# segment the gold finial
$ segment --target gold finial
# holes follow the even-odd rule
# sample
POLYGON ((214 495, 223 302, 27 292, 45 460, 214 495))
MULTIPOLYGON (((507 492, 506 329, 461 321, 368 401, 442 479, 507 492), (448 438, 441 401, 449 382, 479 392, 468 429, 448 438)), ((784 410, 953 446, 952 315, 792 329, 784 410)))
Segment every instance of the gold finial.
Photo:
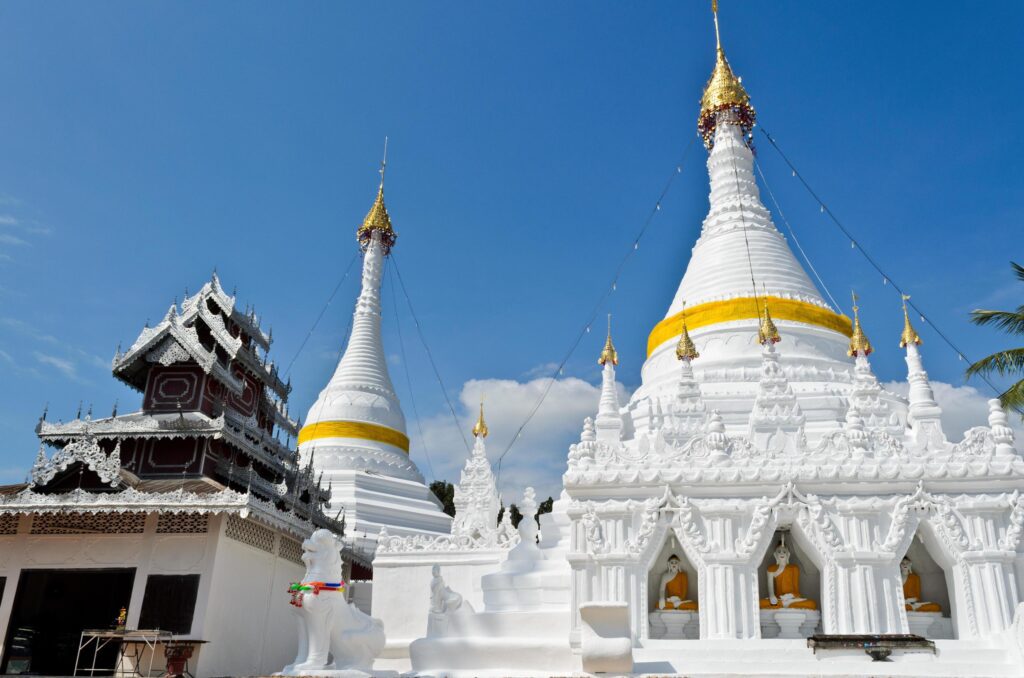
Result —
POLYGON ((712 7, 716 38, 716 64, 703 92, 698 120, 698 131, 709 150, 713 145, 718 113, 731 111, 733 115, 730 121, 740 126, 749 143, 749 136, 756 120, 756 112, 739 78, 732 71, 721 44, 717 10, 717 0, 713 0, 712 7))
POLYGON ((393 230, 390 218, 384 202, 384 181, 386 165, 387 144, 388 140, 385 136, 384 153, 379 172, 381 177, 378 193, 374 202, 357 232, 357 240, 364 251, 368 248, 374 231, 379 232, 385 255, 389 254, 397 239, 397 233, 393 230))
POLYGON ((848 353, 849 357, 868 356, 874 351, 861 326, 859 319, 859 307, 857 304, 858 298, 856 294, 852 292, 854 318, 853 327, 853 333, 850 339, 848 353))
POLYGON ((613 365, 618 365, 618 360, 617 353, 612 341, 611 332, 611 313, 608 316, 608 330, 606 342, 600 355, 598 362, 598 364, 603 366, 609 362, 613 365))
POLYGON ((781 342, 781 337, 777 328, 771 318, 768 307, 767 296, 765 296, 764 311, 758 333, 758 342, 762 345, 774 344, 781 342))
POLYGON ((684 314, 682 320, 682 325, 680 337, 676 347, 676 357, 680 360, 692 361, 700 356, 696 348, 689 335, 684 314))
POLYGON ((484 418, 484 411, 483 400, 481 399, 478 419, 472 429, 472 434, 479 439, 481 437, 486 438, 490 432, 484 418))
POLYGON ((903 312, 905 321, 903 330, 900 339, 900 348, 905 348, 910 344, 921 345, 922 340, 912 325, 909 316, 906 302, 910 299, 910 295, 902 294, 902 300, 903 312))

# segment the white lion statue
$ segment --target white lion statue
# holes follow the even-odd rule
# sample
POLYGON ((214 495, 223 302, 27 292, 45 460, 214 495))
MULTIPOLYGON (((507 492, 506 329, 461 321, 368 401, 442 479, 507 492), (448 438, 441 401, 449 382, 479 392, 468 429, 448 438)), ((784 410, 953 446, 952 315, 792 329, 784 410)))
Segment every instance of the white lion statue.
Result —
POLYGON ((339 545, 333 534, 325 529, 319 529, 302 543, 303 561, 308 568, 301 582, 290 588, 292 608, 298 619, 298 633, 299 647, 295 661, 276 675, 294 676, 316 674, 338 671, 371 673, 374 660, 384 647, 385 637, 381 621, 368 616, 346 601, 342 579, 342 562, 339 545))

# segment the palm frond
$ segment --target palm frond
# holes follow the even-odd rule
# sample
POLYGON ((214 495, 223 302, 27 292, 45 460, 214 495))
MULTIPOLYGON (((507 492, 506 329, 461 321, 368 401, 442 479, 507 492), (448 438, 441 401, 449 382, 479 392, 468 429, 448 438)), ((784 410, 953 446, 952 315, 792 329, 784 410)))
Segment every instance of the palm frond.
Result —
POLYGON ((1016 383, 1000 395, 1000 400, 1003 406, 1009 410, 1016 412, 1024 418, 1024 379, 1016 383))
POLYGON ((1011 266, 1012 266, 1018 279, 1024 282, 1024 266, 1019 265, 1015 262, 1011 262, 1011 266))
POLYGON ((1011 334, 1024 334, 1024 306, 1015 311, 1004 311, 976 309, 971 312, 971 321, 975 324, 982 326, 993 324, 999 329, 1007 332, 1011 334))
POLYGON ((1001 375, 1024 372, 1024 348, 1018 348, 1005 351, 1001 351, 988 356, 970 365, 966 371, 968 377, 976 375, 987 375, 995 372, 1001 375))

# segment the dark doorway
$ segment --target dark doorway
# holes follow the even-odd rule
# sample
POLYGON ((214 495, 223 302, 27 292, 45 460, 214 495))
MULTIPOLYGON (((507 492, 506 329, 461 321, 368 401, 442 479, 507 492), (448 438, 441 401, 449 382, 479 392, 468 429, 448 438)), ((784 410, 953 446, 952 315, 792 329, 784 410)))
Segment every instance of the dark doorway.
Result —
MULTIPOLYGON (((19 578, 6 641, 1 673, 25 673, 66 676, 74 675, 76 657, 82 630, 114 628, 120 609, 129 605, 135 574, 135 569, 104 569, 100 570, 23 570, 19 578)), ((98 655, 97 666, 113 666, 118 648, 113 642, 98 655)))

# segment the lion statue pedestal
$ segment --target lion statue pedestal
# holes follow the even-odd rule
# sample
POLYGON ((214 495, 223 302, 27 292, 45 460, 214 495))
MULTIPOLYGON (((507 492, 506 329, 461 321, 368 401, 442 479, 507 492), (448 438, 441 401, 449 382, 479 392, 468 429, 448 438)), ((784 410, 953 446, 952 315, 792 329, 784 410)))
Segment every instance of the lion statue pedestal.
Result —
POLYGON ((320 528, 302 543, 302 561, 308 566, 303 580, 290 588, 292 609, 298 620, 298 652, 294 662, 275 675, 288 676, 330 676, 335 678, 371 675, 374 660, 386 645, 382 622, 368 616, 346 601, 342 579, 342 563, 339 545, 332 532, 320 528))

